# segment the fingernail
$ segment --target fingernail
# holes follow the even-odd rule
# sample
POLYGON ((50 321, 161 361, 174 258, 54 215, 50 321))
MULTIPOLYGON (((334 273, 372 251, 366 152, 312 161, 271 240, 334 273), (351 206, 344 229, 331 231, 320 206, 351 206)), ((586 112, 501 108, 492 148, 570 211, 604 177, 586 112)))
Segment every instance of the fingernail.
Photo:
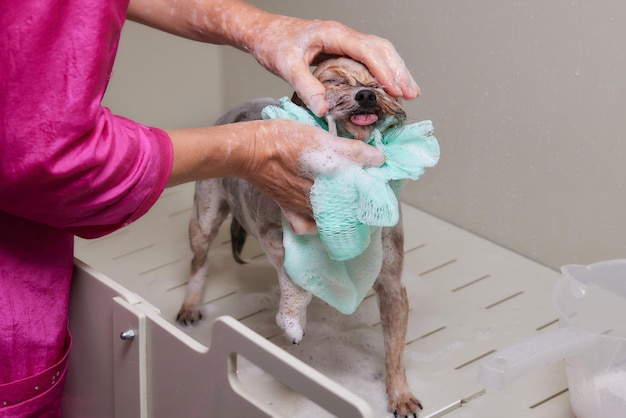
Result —
POLYGON ((317 233, 317 227, 315 221, 311 218, 305 216, 291 211, 283 211, 285 217, 290 225, 291 229, 298 235, 313 234, 317 233))
POLYGON ((414 78, 410 75, 409 76, 410 78, 409 89, 413 97, 418 97, 421 93, 420 87, 418 85, 414 78))
POLYGON ((421 92, 419 87, 415 81, 411 78, 407 82, 402 84, 401 89, 402 94, 404 98, 408 99, 412 99, 417 97, 419 96, 421 92))
POLYGON ((416 97, 420 96, 421 92, 421 90, 418 85, 414 82, 413 82, 410 88, 410 92, 411 90, 412 97, 416 97))
POLYGON ((309 101, 309 105, 310 109, 316 116, 320 117, 326 114, 328 110, 328 106, 324 96, 322 95, 315 95, 310 97, 309 101))

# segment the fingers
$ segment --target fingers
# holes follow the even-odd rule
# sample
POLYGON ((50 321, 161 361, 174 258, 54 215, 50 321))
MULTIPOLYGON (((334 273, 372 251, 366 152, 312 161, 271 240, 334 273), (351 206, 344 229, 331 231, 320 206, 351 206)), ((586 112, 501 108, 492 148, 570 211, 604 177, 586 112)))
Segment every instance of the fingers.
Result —
POLYGON ((416 98, 420 93, 419 87, 411 75, 404 62, 391 42, 385 39, 372 35, 363 34, 346 27, 335 30, 341 35, 327 36, 324 52, 348 56, 366 65, 370 71, 388 93, 396 97, 402 97, 406 99, 416 98))
MULTIPOLYGON (((299 168, 301 175, 313 180, 321 174, 331 174, 344 167, 357 165, 363 167, 377 167, 381 165, 385 162, 385 157, 383 153, 376 148, 361 141, 352 140, 333 136, 320 129, 317 142, 310 141, 307 147, 302 150, 299 157, 299 168)), ((312 134, 309 138, 313 138, 312 134)))
POLYGON ((291 228, 295 233, 299 235, 306 234, 313 234, 317 233, 317 227, 315 221, 312 217, 303 215, 292 211, 283 209, 283 213, 291 228))
POLYGON ((311 75, 309 67, 333 56, 347 56, 366 65, 370 71, 388 93, 394 96, 409 99, 419 96, 420 90, 393 44, 387 40, 376 36, 361 33, 337 22, 317 20, 313 21, 277 16, 274 21, 265 26, 262 36, 258 36, 252 52, 262 65, 291 84, 304 102, 316 115, 321 116, 328 112, 324 86, 311 75))
MULTIPOLYGON (((379 49, 382 55, 383 63, 386 63, 391 76, 395 83, 394 87, 398 93, 397 97, 403 97, 406 99, 412 99, 417 97, 421 94, 419 87, 408 70, 403 60, 390 42, 385 39, 380 38, 376 38, 379 45, 379 49)), ((378 68, 377 64, 371 63, 372 68, 378 68)), ((370 69, 378 80, 379 79, 376 75, 375 70, 370 69)), ((367 62, 363 62, 369 69, 370 67, 367 62)), ((386 76, 380 75, 381 80, 386 76)), ((395 94, 391 92, 389 94, 395 94)))
MULTIPOLYGON (((326 158, 335 163, 332 169, 341 168, 348 164, 355 164, 364 167, 377 167, 382 165, 385 161, 385 155, 378 149, 361 141, 352 140, 334 136, 330 136, 330 139, 325 143, 326 149, 332 154, 326 158)), ((319 173, 325 173, 321 169, 319 173)))
POLYGON ((359 148, 356 160, 364 167, 378 167, 385 163, 385 156, 380 150, 373 146, 364 143, 360 141, 350 141, 354 144, 359 148))
MULTIPOLYGON (((331 37, 333 44, 325 45, 328 49, 341 55, 348 56, 366 65, 370 71, 386 91, 394 97, 402 97, 406 99, 413 99, 419 96, 420 89, 407 68, 403 60, 390 42, 384 39, 372 36, 349 32, 344 35, 344 43, 337 37, 331 37)), ((329 109, 325 96, 325 88, 311 73, 308 67, 309 62, 300 60, 294 61, 289 65, 290 70, 288 75, 284 77, 294 88, 309 109, 318 116, 325 115, 329 109)), ((322 61, 314 57, 311 62, 322 61)))
POLYGON ((325 88, 318 79, 313 76, 308 67, 303 64, 303 61, 299 61, 299 63, 292 66, 292 74, 291 80, 287 80, 291 85, 305 104, 313 113, 319 117, 326 115, 329 111, 329 105, 326 99, 325 88))

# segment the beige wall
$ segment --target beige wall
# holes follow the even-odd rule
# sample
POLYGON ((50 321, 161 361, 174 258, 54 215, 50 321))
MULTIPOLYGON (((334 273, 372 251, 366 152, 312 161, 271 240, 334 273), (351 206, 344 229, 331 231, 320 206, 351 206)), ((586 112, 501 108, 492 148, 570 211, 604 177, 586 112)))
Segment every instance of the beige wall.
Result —
MULTIPOLYGON (((413 120, 432 119, 443 151, 440 164, 404 190, 405 201, 554 268, 570 262, 585 263, 626 256, 626 144, 625 140, 626 104, 626 3, 619 1, 545 1, 531 0, 507 1, 398 0, 392 1, 354 0, 348 1, 257 0, 252 3, 267 9, 303 17, 331 18, 393 40, 423 90, 422 98, 408 104, 408 114, 413 120)), ((230 105, 249 97, 268 94, 283 87, 261 71, 254 71, 246 56, 233 51, 226 54, 224 63, 227 70, 225 102, 230 105)))
POLYGON ((221 68, 221 47, 193 42, 169 35, 132 22, 127 22, 123 31, 111 80, 103 103, 116 113, 146 124, 166 129, 173 128, 205 126, 212 123, 221 113, 223 96, 221 68))
MULTIPOLYGON (((349 0, 345 1, 254 0, 261 8, 303 17, 331 18, 393 40, 422 88, 423 97, 406 105, 411 120, 432 119, 443 150, 440 164, 404 190, 404 199, 416 206, 550 266, 556 268, 571 261, 583 263, 626 256, 626 175, 624 129, 626 118, 626 3, 617 0, 603 1, 476 0, 471 2, 446 0, 400 1, 349 0)), ((107 102, 118 112, 158 126, 169 127, 204 124, 215 119, 219 111, 253 97, 290 95, 291 89, 275 77, 261 70, 250 57, 237 51, 195 44, 132 25, 127 27, 107 102)))

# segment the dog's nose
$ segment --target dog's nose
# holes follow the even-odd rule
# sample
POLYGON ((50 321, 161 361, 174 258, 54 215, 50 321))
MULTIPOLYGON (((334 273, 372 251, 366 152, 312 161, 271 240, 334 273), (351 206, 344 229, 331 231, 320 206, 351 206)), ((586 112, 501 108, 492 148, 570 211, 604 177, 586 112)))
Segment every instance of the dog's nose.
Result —
POLYGON ((363 107, 368 107, 373 106, 376 102, 376 95, 373 91, 364 89, 357 92, 355 96, 355 100, 363 107))

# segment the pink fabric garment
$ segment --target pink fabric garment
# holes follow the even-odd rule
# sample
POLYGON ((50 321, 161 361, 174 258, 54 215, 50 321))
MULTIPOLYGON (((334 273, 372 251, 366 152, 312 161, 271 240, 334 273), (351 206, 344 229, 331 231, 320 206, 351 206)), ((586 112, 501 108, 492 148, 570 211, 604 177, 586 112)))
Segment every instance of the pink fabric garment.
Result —
POLYGON ((129 0, 0 0, 0 417, 60 416, 60 400, 65 370, 64 360, 70 347, 67 329, 67 311, 73 260, 73 233, 87 238, 101 236, 129 223, 143 215, 156 200, 164 188, 171 169, 172 155, 171 143, 166 133, 111 114, 101 103, 110 74, 129 0), (40 382, 51 381, 54 375, 54 384, 44 388, 40 382))

